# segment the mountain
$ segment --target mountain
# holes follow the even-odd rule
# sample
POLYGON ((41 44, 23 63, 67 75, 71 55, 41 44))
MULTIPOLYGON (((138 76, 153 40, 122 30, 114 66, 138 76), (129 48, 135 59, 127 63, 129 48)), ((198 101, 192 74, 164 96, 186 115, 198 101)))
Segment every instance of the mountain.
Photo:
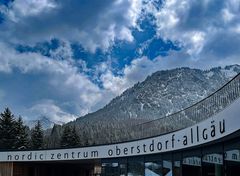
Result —
MULTIPOLYGON (((48 141, 47 145, 49 148, 60 147, 59 137, 66 125, 74 126, 81 140, 79 146, 81 146, 121 142, 126 140, 137 139, 142 130, 138 128, 137 124, 160 118, 178 111, 190 106, 208 96, 220 88, 236 75, 240 72, 240 65, 231 65, 223 68, 217 67, 208 70, 192 69, 187 67, 161 71, 156 72, 146 78, 143 82, 135 84, 133 87, 126 90, 119 96, 113 99, 111 102, 101 109, 93 113, 88 114, 62 126, 55 126, 52 131, 49 131, 48 141)), ((144 133, 144 137, 148 137, 152 133, 144 133)), ((164 126, 158 126, 159 129, 164 126)))
POLYGON ((183 109, 197 102, 206 97, 221 87, 231 79, 238 73, 240 72, 240 65, 231 65, 223 68, 220 67, 216 67, 209 70, 192 69, 187 67, 155 72, 150 76, 147 77, 145 81, 136 84, 131 88, 128 89, 119 96, 115 98, 107 105, 103 108, 93 113, 84 116, 77 119, 76 122, 79 123, 83 121, 103 120, 142 119, 150 120, 160 118, 183 109))
POLYGON ((40 121, 41 124, 43 129, 45 130, 53 127, 55 123, 51 121, 46 117, 44 116, 43 116, 39 117, 39 118, 35 120, 25 121, 25 123, 28 127, 29 125, 29 128, 33 128, 37 123, 37 121, 40 121))

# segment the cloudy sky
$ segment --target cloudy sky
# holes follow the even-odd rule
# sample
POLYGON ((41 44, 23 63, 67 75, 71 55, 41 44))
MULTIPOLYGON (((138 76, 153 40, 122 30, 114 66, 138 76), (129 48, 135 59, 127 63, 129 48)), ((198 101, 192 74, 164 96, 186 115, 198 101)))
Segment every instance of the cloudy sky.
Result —
POLYGON ((53 121, 67 122, 85 114, 96 110, 102 107, 112 99, 137 82, 144 80, 146 76, 158 70, 167 69, 184 66, 207 69, 214 66, 222 66, 230 64, 240 64, 240 0, 147 0, 0 0, 0 111, 9 106, 15 114, 19 114, 28 119, 35 119, 41 116, 46 116, 53 121))

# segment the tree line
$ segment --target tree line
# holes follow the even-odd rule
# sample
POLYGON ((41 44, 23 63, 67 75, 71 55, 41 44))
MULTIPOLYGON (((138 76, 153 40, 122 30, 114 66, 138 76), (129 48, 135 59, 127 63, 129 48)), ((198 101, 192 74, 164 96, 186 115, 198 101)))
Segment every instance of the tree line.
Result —
POLYGON ((27 148, 35 149, 39 149, 42 147, 43 141, 43 131, 39 122, 36 124, 34 128, 30 130, 23 122, 22 118, 20 115, 17 119, 12 113, 9 108, 6 108, 0 115, 0 149, 3 150, 9 150, 14 149, 12 150, 21 149, 29 149, 27 148))
POLYGON ((147 137, 151 136, 153 131, 155 131, 154 134, 160 133, 172 128, 176 124, 171 124, 167 125, 156 122, 155 124, 151 126, 151 129, 143 129, 141 125, 136 125, 147 121, 144 119, 123 119, 125 120, 102 118, 101 120, 92 118, 90 119, 83 119, 68 123, 63 125, 59 125, 55 124, 52 129, 43 130, 41 123, 38 120, 36 124, 31 130, 28 126, 24 125, 23 121, 21 117, 16 118, 12 113, 8 107, 0 115, 0 150, 25 149, 39 149, 62 148, 79 147, 93 145, 112 143, 122 142, 128 140, 130 140, 147 137))
MULTIPOLYGON (((44 131, 40 122, 39 120, 32 129, 25 125, 24 124, 22 117, 20 116, 16 118, 9 108, 6 108, 0 115, 0 150, 13 150, 36 149, 40 149, 49 148, 48 145, 47 135, 44 135, 44 131)), ((63 131, 63 132, 60 137, 60 141, 58 142, 61 144, 55 147, 72 147, 77 146, 80 142, 79 136, 77 134, 76 129, 71 127, 72 126, 66 126, 63 131)), ((55 129, 53 128, 52 130, 54 134, 55 129)))

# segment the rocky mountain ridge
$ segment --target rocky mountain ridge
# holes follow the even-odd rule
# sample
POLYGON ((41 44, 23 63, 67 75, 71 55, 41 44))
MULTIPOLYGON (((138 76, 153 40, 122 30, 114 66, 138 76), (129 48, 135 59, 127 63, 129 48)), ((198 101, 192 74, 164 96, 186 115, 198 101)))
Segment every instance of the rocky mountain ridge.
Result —
MULTIPOLYGON (((155 119, 160 118, 186 108, 203 99, 220 88, 236 75, 240 72, 240 65, 233 65, 222 68, 220 67, 213 68, 209 70, 203 70, 187 68, 180 68, 169 70, 159 71, 147 77, 145 81, 136 84, 131 88, 128 89, 119 96, 113 99, 111 102, 101 109, 93 113, 88 114, 62 126, 55 126, 49 134, 49 137, 47 141, 49 141, 49 147, 59 147, 59 137, 66 125, 69 125, 75 128, 81 140, 79 146, 83 146, 119 142, 136 139, 138 138, 138 132, 140 132, 144 129, 139 129, 137 125, 155 119)), ((158 130, 162 130, 169 125, 170 126, 176 126, 179 124, 164 124, 156 126, 158 130)), ((149 135, 145 131, 144 134, 149 135)))
POLYGON ((91 113, 77 119, 77 122, 93 119, 101 120, 105 119, 109 120, 111 119, 115 120, 130 119, 146 119, 150 120, 160 118, 183 109, 199 101, 214 92, 225 84, 237 74, 240 72, 240 65, 231 65, 223 68, 219 67, 216 67, 209 70, 192 69, 186 67, 169 70, 159 71, 154 73, 146 78, 143 82, 135 84, 133 87, 126 90, 119 96, 115 98, 103 108, 93 113, 91 113))

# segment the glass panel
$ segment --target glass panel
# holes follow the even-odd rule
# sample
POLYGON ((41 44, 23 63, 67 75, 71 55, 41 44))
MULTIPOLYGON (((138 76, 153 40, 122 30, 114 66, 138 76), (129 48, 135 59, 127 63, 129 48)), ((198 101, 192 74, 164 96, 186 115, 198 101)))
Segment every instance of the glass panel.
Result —
POLYGON ((118 163, 114 163, 108 162, 110 163, 102 163, 102 175, 105 176, 118 176, 119 174, 119 170, 118 163))
POLYGON ((173 176, 181 176, 181 153, 174 153, 173 156, 173 176))
POLYGON ((127 164, 125 163, 120 163, 119 168, 120 176, 126 176, 127 174, 127 164))
POLYGON ((145 171, 143 170, 145 170, 144 165, 144 160, 145 159, 141 158, 135 157, 137 158, 130 158, 128 161, 128 176, 144 176, 145 171))
POLYGON ((172 159, 171 155, 164 155, 163 158, 163 168, 162 173, 163 171, 163 176, 172 176, 173 175, 172 166, 172 159))
POLYGON ((145 158, 145 176, 162 176, 162 162, 161 155, 147 155, 145 158))
POLYGON ((213 154, 208 154, 203 156, 203 161, 202 159, 203 165, 203 175, 206 176, 204 175, 209 176, 207 175, 216 176, 222 176, 223 174, 223 156, 221 154, 215 153, 211 153, 213 154))
POLYGON ((223 163, 222 146, 220 145, 215 145, 217 146, 213 146, 206 148, 203 149, 202 167, 203 172, 203 176, 210 176, 208 175, 215 176, 223 176, 223 163))
POLYGON ((226 174, 228 176, 234 176, 239 175, 240 171, 240 145, 239 138, 237 141, 229 142, 225 145, 225 156, 226 174))
POLYGON ((191 151, 183 153, 182 166, 182 176, 201 176, 201 164, 202 166, 201 159, 201 151, 199 150, 194 150, 192 151, 191 151))
POLYGON ((162 176, 162 166, 160 160, 159 162, 155 161, 151 161, 153 162, 145 162, 145 176, 162 176))

